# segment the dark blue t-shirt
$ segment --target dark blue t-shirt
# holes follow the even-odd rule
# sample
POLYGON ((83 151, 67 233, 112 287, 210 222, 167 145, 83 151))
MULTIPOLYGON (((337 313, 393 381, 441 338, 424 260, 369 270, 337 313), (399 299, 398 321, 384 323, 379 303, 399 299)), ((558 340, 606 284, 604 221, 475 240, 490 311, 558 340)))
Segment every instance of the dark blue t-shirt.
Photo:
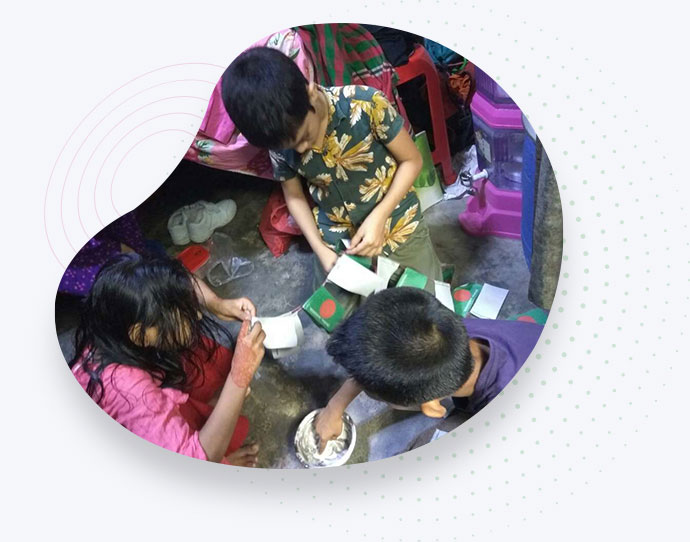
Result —
POLYGON ((466 398, 452 398, 456 408, 471 415, 476 413, 493 399, 510 382, 534 348, 543 329, 542 325, 527 322, 470 318, 463 321, 470 339, 481 339, 489 343, 489 357, 480 372, 473 395, 466 398))

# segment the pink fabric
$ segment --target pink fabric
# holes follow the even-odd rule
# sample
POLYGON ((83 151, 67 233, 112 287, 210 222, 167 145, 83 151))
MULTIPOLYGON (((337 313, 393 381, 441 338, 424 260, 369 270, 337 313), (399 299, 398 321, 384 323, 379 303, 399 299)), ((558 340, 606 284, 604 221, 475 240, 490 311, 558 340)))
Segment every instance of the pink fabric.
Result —
MULTIPOLYGON (((208 402, 224 383, 231 366, 232 351, 219 345, 214 355, 203 367, 204 373, 191 383, 190 394, 171 388, 160 388, 158 381, 142 369, 119 364, 108 365, 102 373, 103 393, 99 406, 116 421, 135 434, 153 443, 172 451, 203 460, 208 459, 199 440, 199 431, 212 411, 208 402)), ((240 447, 248 431, 247 421, 243 418, 238 425, 241 435, 234 435, 228 452, 240 447)), ((85 391, 89 378, 79 361, 71 370, 85 391)))
POLYGON ((199 132, 206 137, 210 137, 222 143, 228 144, 235 129, 234 124, 227 113, 221 97, 221 81, 219 80, 212 93, 207 110, 201 124, 199 132))
MULTIPOLYGON (((267 151, 253 146, 236 130, 234 124, 226 112, 222 99, 219 81, 213 90, 205 116, 191 146, 186 153, 185 158, 218 169, 243 173, 265 178, 272 179, 272 169, 267 151)), ((292 58, 309 81, 314 81, 314 70, 310 59, 304 48, 299 34, 295 30, 287 29, 276 33, 255 43, 250 47, 267 46, 278 49, 292 58)))

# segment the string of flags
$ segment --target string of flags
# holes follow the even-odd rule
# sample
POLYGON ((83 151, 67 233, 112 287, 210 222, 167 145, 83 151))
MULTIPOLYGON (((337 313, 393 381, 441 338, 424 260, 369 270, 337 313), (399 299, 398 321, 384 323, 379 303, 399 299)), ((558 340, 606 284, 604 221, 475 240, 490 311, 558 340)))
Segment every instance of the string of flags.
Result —
MULTIPOLYGON (((349 240, 343 240, 338 248, 340 255, 325 281, 302 305, 283 315, 272 317, 257 317, 252 320, 261 322, 266 335, 265 346, 275 359, 294 353, 303 342, 304 333, 298 314, 301 309, 319 326, 330 334, 345 316, 345 309, 326 287, 326 283, 332 283, 349 292, 365 297, 389 287, 411 287, 424 289, 428 281, 428 277, 412 268, 404 267, 387 257, 379 255, 376 259, 342 254, 348 248, 349 240), (401 268, 402 272, 396 280, 394 276, 401 268)), ((466 283, 451 290, 452 270, 444 276, 444 281, 434 281, 435 297, 446 307, 462 317, 467 317, 485 287, 490 287, 495 298, 497 289, 507 294, 507 290, 477 283, 466 283)), ((499 294, 500 304, 492 309, 497 313, 505 297, 499 294)), ((489 303, 496 302, 492 298, 489 303)))

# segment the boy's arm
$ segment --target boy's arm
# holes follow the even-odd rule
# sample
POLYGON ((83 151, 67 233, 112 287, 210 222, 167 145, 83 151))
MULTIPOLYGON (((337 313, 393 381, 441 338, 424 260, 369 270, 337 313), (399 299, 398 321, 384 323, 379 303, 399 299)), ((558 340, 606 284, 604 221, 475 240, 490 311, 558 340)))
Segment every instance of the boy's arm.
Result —
POLYGON ((401 130, 390 142, 384 144, 395 159, 398 166, 388 191, 385 196, 362 223, 352 240, 348 254, 367 256, 374 256, 380 254, 384 243, 385 227, 386 222, 402 199, 406 196, 422 168, 422 157, 410 135, 405 130, 401 130))
POLYGON ((335 264, 338 255, 332 250, 322 241, 321 236, 314 220, 313 214, 304 194, 304 191, 299 177, 294 177, 281 183, 285 199, 290 213, 297 223, 302 231, 306 239, 319 259, 325 271, 329 272, 335 264))
POLYGON ((315 424, 316 431, 319 438, 319 444, 320 452, 323 452, 328 441, 338 437, 342 431, 342 417, 348 405, 363 391, 359 384, 353 379, 349 377, 330 400, 325 408, 321 410, 316 417, 315 424))

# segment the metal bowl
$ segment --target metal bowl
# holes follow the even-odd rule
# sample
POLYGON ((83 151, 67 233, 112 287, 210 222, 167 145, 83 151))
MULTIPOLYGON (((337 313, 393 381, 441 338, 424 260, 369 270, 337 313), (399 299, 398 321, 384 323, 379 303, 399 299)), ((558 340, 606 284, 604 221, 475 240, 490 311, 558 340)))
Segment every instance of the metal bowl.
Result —
POLYGON ((337 439, 329 441, 323 453, 318 453, 318 439, 314 424, 316 416, 321 409, 317 409, 309 413, 300 423, 296 432, 294 443, 297 457, 306 468, 317 468, 339 466, 344 465, 350 457, 354 449, 356 440, 356 428, 351 418, 347 413, 343 413, 343 430, 337 439))

